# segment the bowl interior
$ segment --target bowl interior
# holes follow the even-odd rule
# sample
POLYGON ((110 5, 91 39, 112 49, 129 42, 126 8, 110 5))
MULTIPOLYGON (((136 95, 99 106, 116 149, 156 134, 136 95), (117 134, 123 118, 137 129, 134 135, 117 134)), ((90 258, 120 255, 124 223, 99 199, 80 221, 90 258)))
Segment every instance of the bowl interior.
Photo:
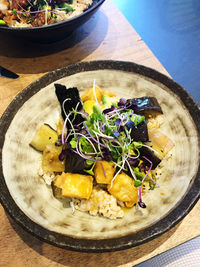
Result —
MULTIPOLYGON (((46 76, 27 88, 21 95, 15 99, 15 104, 11 104, 14 111, 5 113, 11 119, 4 123, 7 130, 4 138, 3 134, 2 165, 3 177, 11 198, 24 215, 34 223, 40 230, 39 236, 45 239, 46 232, 54 236, 53 240, 45 240, 61 246, 56 238, 65 237, 76 239, 88 240, 97 242, 93 249, 104 249, 104 245, 99 248, 98 245, 108 239, 116 241, 122 237, 127 237, 121 244, 121 248, 134 245, 133 236, 147 229, 158 223, 157 229, 151 230, 145 238, 147 239, 163 231, 163 225, 158 226, 164 217, 168 216, 167 228, 178 220, 192 204, 199 194, 196 192, 191 202, 186 205, 183 200, 191 189, 194 182, 198 179, 197 175, 199 164, 199 141, 198 132, 194 121, 190 113, 178 96, 165 84, 153 77, 155 73, 164 78, 166 77, 152 70, 153 75, 145 75, 144 70, 148 73, 149 69, 141 67, 138 72, 138 65, 132 65, 132 71, 128 70, 125 62, 119 68, 119 62, 113 63, 117 68, 110 67, 108 61, 103 69, 98 61, 95 65, 84 63, 71 68, 65 68, 56 72, 47 74, 46 76), (60 107, 54 92, 54 82, 63 84, 69 87, 77 87, 81 94, 92 85, 94 78, 97 85, 103 89, 107 89, 116 93, 118 97, 130 98, 144 96, 152 96, 156 97, 164 112, 164 122, 161 127, 161 131, 167 135, 176 144, 168 157, 161 162, 161 175, 158 182, 159 187, 146 193, 143 198, 148 208, 144 209, 133 208, 126 212, 123 219, 111 220, 97 216, 92 216, 86 213, 77 211, 73 214, 67 202, 59 200, 53 197, 51 187, 46 185, 44 181, 38 174, 40 163, 41 154, 33 149, 29 145, 37 129, 44 123, 49 123, 54 129, 60 113, 60 107), (182 204, 182 212, 177 211, 176 216, 170 217, 171 212, 182 204)), ((69 246, 62 239, 63 247, 69 246)), ((85 245, 87 250, 93 244, 85 245)), ((79 245, 79 250, 83 249, 84 245, 79 245)), ((145 239, 144 235, 137 243, 145 239)), ((113 244, 107 250, 115 248, 113 244)), ((35 232, 34 228, 28 230, 35 232)))

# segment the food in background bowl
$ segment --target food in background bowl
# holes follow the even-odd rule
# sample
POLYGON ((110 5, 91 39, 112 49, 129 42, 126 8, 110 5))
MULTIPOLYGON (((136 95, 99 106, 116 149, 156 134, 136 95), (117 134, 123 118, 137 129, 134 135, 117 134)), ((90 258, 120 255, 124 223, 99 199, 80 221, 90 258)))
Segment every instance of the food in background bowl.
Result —
POLYGON ((142 195, 158 186, 157 182, 159 170, 158 166, 161 161, 174 146, 173 142, 165 135, 158 130, 161 122, 163 112, 155 97, 143 97, 128 99, 123 98, 112 100, 117 95, 107 90, 101 90, 94 82, 93 87, 83 94, 80 98, 78 89, 74 87, 68 89, 63 85, 59 84, 55 84, 56 94, 61 107, 61 116, 57 124, 57 128, 55 131, 49 124, 43 124, 36 133, 30 144, 37 150, 43 152, 39 175, 43 177, 47 185, 51 185, 56 198, 68 199, 74 213, 75 209, 88 212, 91 215, 100 215, 112 219, 122 218, 124 215, 124 208, 128 209, 133 207, 146 208, 146 204, 142 200, 142 195))
POLYGON ((94 0, 32 0, 12 0, 8 1, 4 0, 3 1, 0 7, 0 25, 7 25, 11 27, 35 27, 52 24, 58 22, 64 21, 79 15, 83 12, 90 7, 94 0))

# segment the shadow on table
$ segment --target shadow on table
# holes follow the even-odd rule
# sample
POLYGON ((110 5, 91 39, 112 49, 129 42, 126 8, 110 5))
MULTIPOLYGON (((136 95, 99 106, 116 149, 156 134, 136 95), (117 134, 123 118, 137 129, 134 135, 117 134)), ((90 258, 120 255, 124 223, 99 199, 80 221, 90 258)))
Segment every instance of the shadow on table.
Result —
MULTIPOLYGON (((133 263, 144 257, 148 254, 155 250, 164 243, 165 243, 170 236, 174 234, 178 227, 178 224, 169 231, 165 233, 161 236, 145 244, 140 245, 139 249, 136 247, 129 249, 115 252, 99 253, 84 253, 76 252, 52 246, 52 245, 45 243, 34 237, 25 231, 19 226, 7 215, 7 216, 12 227, 19 236, 27 245, 38 253, 42 256, 48 259, 53 262, 61 264, 64 266, 77 267, 77 266, 82 267, 88 266, 86 267, 101 266, 107 266, 112 267, 129 263, 133 263)), ((48 266, 48 262, 47 265, 42 266, 48 266)))
POLYGON ((107 33, 108 27, 108 19, 103 12, 99 11, 89 19, 90 20, 80 27, 69 36, 65 39, 58 42, 47 44, 34 43, 28 41, 10 37, 6 35, 2 35, 0 39, 0 61, 3 67, 7 68, 17 73, 24 73, 29 74, 42 73, 50 71, 82 60, 92 53, 92 52, 98 48, 104 39, 107 33))

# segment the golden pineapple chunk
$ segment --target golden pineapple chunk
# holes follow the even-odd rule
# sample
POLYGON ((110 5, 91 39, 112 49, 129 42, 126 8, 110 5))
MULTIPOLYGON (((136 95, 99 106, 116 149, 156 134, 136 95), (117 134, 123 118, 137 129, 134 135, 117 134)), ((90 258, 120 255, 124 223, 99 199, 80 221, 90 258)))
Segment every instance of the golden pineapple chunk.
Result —
MULTIPOLYGON (((94 95, 93 88, 89 88, 81 97, 81 99, 83 102, 87 100, 94 100, 94 101, 96 100, 94 95)), ((102 93, 101 89, 97 86, 95 86, 95 91, 96 97, 98 102, 101 102, 102 98, 102 93)))
POLYGON ((57 146, 50 144, 52 145, 47 145, 44 151, 43 152, 42 163, 42 167, 43 171, 48 172, 63 172, 65 168, 65 162, 59 160, 59 156, 62 150, 62 147, 57 146))
POLYGON ((94 106, 96 102, 93 100, 87 100, 83 103, 83 107, 86 113, 87 112, 90 116, 93 112, 93 106, 94 106))
MULTIPOLYGON (((102 96, 105 95, 109 96, 110 97, 115 97, 116 95, 116 94, 108 90, 104 90, 100 89, 96 84, 95 86, 95 92, 97 100, 100 103, 102 100, 102 96)), ((96 101, 93 90, 93 88, 89 88, 81 97, 81 100, 84 102, 88 100, 91 100, 96 101)))
POLYGON ((45 149, 46 145, 51 144, 55 144, 57 142, 58 138, 58 136, 56 132, 52 127, 47 124, 43 124, 36 133, 31 142, 30 145, 35 148, 35 149, 39 151, 43 151, 45 149))
POLYGON ((116 94, 108 90, 102 90, 102 95, 106 95, 110 97, 115 97, 116 95, 116 94))
POLYGON ((99 162, 96 162, 94 170, 94 176, 97 182, 97 183, 108 184, 110 183, 113 178, 115 171, 114 164, 107 161, 103 161, 99 162))
POLYGON ((64 171, 61 175, 57 175, 55 180, 54 183, 55 186, 62 189, 62 197, 65 198, 71 197, 80 198, 89 199, 90 196, 92 192, 93 186, 93 180, 92 176, 86 175, 77 174, 71 173, 64 173, 64 171))
POLYGON ((125 202, 130 202, 134 203, 130 205, 132 205, 138 201, 137 187, 134 187, 134 180, 126 174, 122 172, 118 175, 116 177, 113 182, 112 188, 110 184, 107 187, 110 194, 120 201, 125 202))

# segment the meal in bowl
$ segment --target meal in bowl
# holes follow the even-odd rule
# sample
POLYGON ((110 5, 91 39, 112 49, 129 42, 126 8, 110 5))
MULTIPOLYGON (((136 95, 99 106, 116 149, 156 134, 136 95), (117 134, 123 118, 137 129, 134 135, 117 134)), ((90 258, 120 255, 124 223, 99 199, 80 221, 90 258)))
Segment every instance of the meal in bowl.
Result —
POLYGON ((0 26, 6 25, 10 27, 35 27, 52 24, 70 19, 79 15, 89 8, 92 4, 94 0, 0 0, 0 26))
POLYGON ((41 167, 39 173, 48 185, 51 185, 54 196, 59 199, 68 199, 73 211, 77 210, 88 212, 92 215, 102 215, 113 220, 124 216, 124 211, 133 208, 140 208, 145 209, 149 204, 143 202, 142 197, 145 194, 159 186, 158 182, 159 178, 159 165, 163 158, 169 156, 169 152, 175 144, 164 134, 160 132, 159 127, 162 122, 162 116, 163 112, 156 98, 146 96, 138 98, 126 99, 123 98, 117 99, 115 94, 107 90, 103 90, 96 86, 94 81, 93 87, 88 89, 80 98, 78 89, 74 87, 67 89, 65 85, 55 84, 55 92, 61 108, 61 114, 57 124, 57 129, 53 129, 50 125, 46 124, 41 125, 30 143, 35 149, 42 152, 41 167))

